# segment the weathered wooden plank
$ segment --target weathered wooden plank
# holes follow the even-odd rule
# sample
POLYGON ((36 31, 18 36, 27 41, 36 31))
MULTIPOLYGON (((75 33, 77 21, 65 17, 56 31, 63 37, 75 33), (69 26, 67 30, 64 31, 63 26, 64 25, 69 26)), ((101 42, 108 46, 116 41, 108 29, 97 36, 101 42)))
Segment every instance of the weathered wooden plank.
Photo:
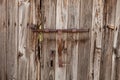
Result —
POLYGON ((19 35, 18 50, 18 80, 28 80, 29 78, 28 79, 29 67, 29 56, 30 56, 27 52, 27 24, 28 20, 29 6, 29 2, 27 1, 22 1, 20 2, 19 0, 19 35))
MULTIPOLYGON (((38 78, 40 75, 39 76, 37 75, 38 71, 40 72, 37 67, 38 67, 39 63, 37 53, 36 55, 37 51, 36 48, 37 50, 37 36, 35 32, 34 34, 28 26, 27 25, 26 34, 26 55, 28 62, 27 60, 28 68, 27 66, 28 70, 28 75, 27 73, 28 77, 28 80, 38 80, 38 78)), ((35 20, 40 17, 37 15, 37 11, 36 7, 37 9, 39 5, 39 1, 37 5, 36 3, 38 0, 36 0, 36 2, 34 0, 31 0, 30 2, 29 9, 28 7, 29 12, 27 16, 29 16, 27 22, 27 24, 32 24, 30 23, 34 24, 38 21, 35 20)))
MULTIPOLYGON (((27 42, 26 46, 27 50, 26 52, 28 56, 28 61, 29 65, 28 70, 29 68, 28 75, 28 80, 40 80, 40 57, 38 49, 38 44, 39 46, 38 39, 38 34, 37 33, 33 33, 29 27, 27 29, 27 42)), ((30 3, 30 10, 28 16, 29 16, 28 21, 30 25, 31 23, 34 24, 38 24, 39 25, 41 21, 41 17, 40 14, 41 16, 40 11, 41 9, 40 8, 41 4, 40 3, 41 0, 31 0, 30 3)))
POLYGON ((93 16, 92 25, 91 31, 92 29, 91 35, 92 33, 91 37, 92 35, 91 42, 91 55, 90 53, 91 57, 91 63, 90 61, 91 65, 90 63, 91 69, 90 71, 93 73, 91 73, 90 74, 92 78, 91 80, 93 79, 94 80, 99 80, 100 76, 100 69, 101 55, 102 51, 101 53, 102 42, 102 38, 103 24, 103 5, 104 7, 103 2, 104 4, 103 0, 100 0, 96 1, 98 0, 93 0, 93 14, 92 12, 93 16), (93 72, 92 71, 93 68, 93 72))
POLYGON ((19 38, 22 40, 18 41, 22 43, 23 44, 18 43, 20 44, 19 46, 19 50, 23 51, 24 53, 19 57, 18 64, 19 65, 18 70, 18 80, 40 80, 40 63, 38 59, 39 57, 38 53, 36 49, 38 47, 37 36, 39 36, 35 33, 33 33, 27 24, 31 25, 32 24, 36 24, 38 23, 39 25, 40 21, 40 0, 35 0, 37 1, 31 0, 30 2, 24 1, 26 2, 22 1, 19 5, 20 6, 19 11, 19 31, 21 31, 20 35, 19 33, 19 38), (30 12, 29 10, 30 8, 30 12), (21 24, 22 22, 22 26, 21 24))
MULTIPOLYGON (((67 59, 66 66, 67 64, 66 69, 67 67, 66 74, 66 80, 77 80, 77 76, 78 64, 78 41, 75 40, 78 40, 78 35, 80 34, 68 34, 68 39, 66 39, 70 41, 67 42, 67 51, 68 49, 67 54, 67 59)), ((68 29, 75 28, 79 29, 79 22, 80 18, 79 20, 80 8, 79 10, 80 4, 80 0, 69 0, 68 3, 68 28, 67 26, 68 29)))
POLYGON ((113 56, 114 54, 113 59, 113 65, 112 63, 113 67, 112 71, 113 69, 112 74, 112 80, 119 80, 120 78, 120 54, 119 50, 120 48, 119 47, 120 43, 119 38, 120 40, 120 27, 119 29, 120 25, 120 22, 119 24, 120 20, 120 8, 119 10, 120 6, 120 0, 117 0, 116 9, 116 14, 115 27, 114 40, 113 48, 114 48, 113 56))
MULTIPOLYGON (((49 39, 48 37, 47 45, 44 45, 46 43, 42 44, 45 46, 43 47, 44 49, 43 48, 44 60, 44 79, 47 80, 55 80, 55 58, 56 50, 55 52, 56 46, 55 42, 57 41, 53 40, 49 40, 49 39), (45 61, 45 59, 46 59, 46 60, 45 61)), ((41 75, 41 77, 42 77, 42 76, 41 75)))
POLYGON ((6 1, 7 0, 1 0, 0 3, 0 80, 6 80, 6 56, 7 52, 6 54, 7 43, 6 45, 7 41, 6 37, 7 29, 6 31, 7 27, 7 18, 6 13, 7 15, 7 9, 6 4, 7 6, 6 1))
POLYGON ((114 25, 115 27, 115 21, 116 7, 116 0, 105 0, 104 11, 104 25, 103 23, 104 27, 103 37, 102 40, 103 38, 102 42, 103 46, 102 47, 102 56, 101 69, 100 80, 112 80, 112 76, 111 78, 112 74, 112 61, 113 51, 112 53, 113 49, 113 45, 114 35, 114 30, 111 30, 113 29, 109 27, 113 26, 115 29, 114 25))
MULTIPOLYGON (((41 80, 55 80, 55 61, 56 45, 55 34, 44 34, 44 39, 42 43, 42 49, 41 64, 41 80)), ((55 29, 56 23, 56 4, 57 0, 43 0, 42 3, 41 9, 42 11, 42 23, 44 28, 55 29)))
MULTIPOLYGON (((79 37, 80 39, 78 49, 78 80, 89 80, 89 73, 90 69, 89 71, 90 65, 90 60, 89 62, 90 58, 90 45, 89 34, 87 33, 82 33, 84 34, 80 34, 79 37)), ((92 24, 92 1, 94 0, 81 0, 80 4, 81 2, 80 9, 80 28, 91 28, 92 24)))
MULTIPOLYGON (((55 80, 66 80, 66 65, 63 64, 66 59, 66 56, 63 51, 63 46, 66 46, 67 40, 66 42, 67 34, 64 34, 64 36, 61 32, 59 35, 58 33, 56 38, 57 40, 56 49, 57 53, 56 51, 56 56, 55 61, 56 59, 55 64, 56 64, 55 67, 55 80)), ((56 29, 67 29, 68 17, 68 0, 57 0, 57 4, 56 15, 56 29)))
POLYGON ((18 21, 17 23, 18 19, 18 1, 17 0, 13 0, 11 1, 7 0, 7 35, 6 33, 7 37, 7 43, 6 41, 7 45, 6 52, 7 52, 6 59, 6 70, 7 68, 6 74, 6 78, 9 79, 17 79, 17 44, 18 46, 17 42, 18 38, 17 40, 18 32, 17 34, 18 26, 17 28, 18 24, 18 21))
MULTIPOLYGON (((48 71, 48 69, 46 69, 46 64, 47 64, 47 62, 45 62, 46 60, 45 60, 46 59, 46 55, 47 53, 46 52, 47 52, 47 49, 46 48, 47 48, 47 39, 44 39, 44 41, 42 41, 42 49, 41 50, 43 50, 41 52, 43 52, 40 54, 41 56, 40 56, 40 78, 41 80, 46 80, 46 78, 48 76, 48 74, 45 74, 48 71)), ((41 10, 43 11, 41 12, 41 19, 46 18, 44 17, 45 15, 44 13, 45 13, 45 10, 46 12, 49 12, 46 10, 46 5, 48 9, 48 4, 45 4, 45 2, 48 2, 48 0, 47 1, 44 1, 44 0, 41 1, 41 10)), ((43 25, 46 24, 44 22, 42 23, 42 27, 44 27, 43 25)), ((44 36, 48 37, 45 34, 44 36)), ((43 20, 42 20, 43 21, 43 20)), ((48 67, 48 66, 47 66, 48 67)))
MULTIPOLYGON (((116 58, 116 73, 115 80, 119 80, 120 78, 120 39, 119 41, 120 37, 120 27, 119 29, 118 32, 119 30, 118 35, 118 36, 117 40, 118 38, 116 48, 116 55, 117 53, 116 58)), ((120 26, 120 25, 119 24, 119 26, 120 26)))
MULTIPOLYGON (((56 34, 49 34, 48 41, 48 49, 47 47, 48 51, 47 53, 49 56, 48 62, 49 64, 49 72, 46 72, 49 74, 48 77, 49 80, 55 80, 55 62, 56 48, 56 39, 55 41, 56 37, 55 39, 56 34)), ((49 0, 49 11, 48 9, 49 13, 49 16, 46 16, 46 19, 48 19, 48 26, 47 24, 48 28, 53 29, 55 29, 56 25, 56 10, 57 0, 51 0, 53 1, 49 0)))

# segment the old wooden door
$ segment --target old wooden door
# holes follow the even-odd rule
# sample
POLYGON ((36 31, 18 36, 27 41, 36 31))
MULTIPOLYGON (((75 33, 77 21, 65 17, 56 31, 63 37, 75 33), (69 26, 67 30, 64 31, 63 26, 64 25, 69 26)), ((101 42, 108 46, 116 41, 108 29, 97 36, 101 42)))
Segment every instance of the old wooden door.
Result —
MULTIPOLYGON (((88 32, 84 33, 61 33, 61 35, 58 33, 49 33, 44 34, 44 38, 42 42, 41 56, 40 61, 41 59, 41 69, 40 67, 41 73, 40 72, 41 78, 40 76, 41 80, 88 80, 89 78, 89 74, 90 56, 90 33, 88 32), (62 53, 62 58, 60 58, 59 54, 60 53, 62 53), (58 40, 60 39, 61 41, 58 40), (60 51, 62 52, 59 52, 60 51), (59 60, 60 59, 60 62, 59 60)), ((92 25, 92 0, 87 0, 87 2, 86 4, 86 0, 44 0, 40 3, 42 4, 41 7, 42 15, 45 20, 43 27, 45 28, 52 29, 74 29, 72 28, 81 29, 90 29, 90 28, 92 25)))
POLYGON ((119 42, 120 34, 120 28, 119 30, 120 22, 120 0, 0 0, 0 80, 120 80, 120 41, 119 42), (36 25, 39 27, 41 26, 42 29, 89 29, 89 32, 77 33, 65 33, 61 32, 53 33, 39 33, 33 32, 33 29, 36 29, 36 27, 30 25, 36 25))

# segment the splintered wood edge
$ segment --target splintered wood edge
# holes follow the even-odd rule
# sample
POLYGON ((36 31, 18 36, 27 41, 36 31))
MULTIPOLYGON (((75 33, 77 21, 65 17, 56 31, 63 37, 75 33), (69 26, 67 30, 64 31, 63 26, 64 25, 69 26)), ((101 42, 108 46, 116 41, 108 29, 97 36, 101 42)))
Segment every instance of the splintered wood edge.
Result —
POLYGON ((107 28, 114 30, 117 28, 113 25, 107 25, 107 28))

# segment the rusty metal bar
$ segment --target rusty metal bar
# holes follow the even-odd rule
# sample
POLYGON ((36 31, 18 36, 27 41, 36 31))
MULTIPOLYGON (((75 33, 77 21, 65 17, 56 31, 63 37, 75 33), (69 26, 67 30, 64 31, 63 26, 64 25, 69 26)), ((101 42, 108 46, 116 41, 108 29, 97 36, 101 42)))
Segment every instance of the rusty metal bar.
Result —
POLYGON ((45 33, 55 33, 59 32, 68 33, 78 33, 89 32, 89 29, 37 29, 32 31, 35 32, 42 33, 40 32, 45 33))
POLYGON ((68 33, 80 33, 89 32, 89 29, 74 29, 76 28, 70 29, 46 29, 48 28, 44 29, 38 29, 39 26, 34 24, 30 24, 32 25, 28 25, 32 30, 33 32, 42 33, 55 33, 59 32, 68 33))

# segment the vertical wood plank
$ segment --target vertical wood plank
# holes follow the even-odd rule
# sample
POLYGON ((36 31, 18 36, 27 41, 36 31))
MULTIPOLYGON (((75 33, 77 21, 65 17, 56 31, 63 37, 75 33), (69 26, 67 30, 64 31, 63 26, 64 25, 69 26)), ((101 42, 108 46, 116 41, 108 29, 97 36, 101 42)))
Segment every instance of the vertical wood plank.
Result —
MULTIPOLYGON (((44 34, 43 33, 44 37, 42 44, 42 48, 41 61, 41 80, 55 80, 55 62, 56 46, 55 34, 50 34, 50 33, 48 34, 44 34)), ((55 29, 56 23, 56 4, 57 0, 43 0, 42 3, 42 8, 41 6, 42 10, 42 23, 44 28, 53 29, 55 29)))
POLYGON ((118 32, 119 30, 118 34, 118 38, 117 39, 119 40, 117 40, 116 53, 117 54, 116 57, 116 73, 115 80, 119 80, 120 78, 120 40, 119 42, 120 36, 120 27, 119 29, 118 32))
MULTIPOLYGON (((57 4, 56 17, 56 29, 67 29, 68 15, 68 0, 57 0, 57 4)), ((61 40, 61 37, 65 42, 66 44, 67 40, 66 42, 67 35, 66 34, 59 36, 58 34, 56 38, 57 40, 56 49, 57 53, 56 51, 56 56, 55 60, 56 58, 55 65, 56 63, 55 68, 55 80, 66 80, 66 65, 63 65, 63 67, 60 67, 59 64, 60 64, 60 60, 62 61, 65 60, 66 60, 66 56, 62 56, 65 58, 63 59, 62 57, 62 60, 61 60, 60 56, 57 55, 59 55, 58 52, 59 54, 58 49, 59 51, 58 47, 60 45, 62 45, 62 43, 58 44, 58 40, 61 40)))
POLYGON ((27 50, 27 25, 28 19, 29 7, 30 3, 27 1, 19 1, 19 42, 18 46, 19 44, 18 49, 18 80, 28 80, 28 76, 29 70, 28 72, 29 68, 29 56, 30 56, 27 50))
MULTIPOLYGON (((80 42, 79 40, 78 53, 78 80, 89 80, 89 76, 90 66, 90 61, 89 63, 90 57, 90 46, 89 33, 82 33, 84 34, 80 34, 79 36, 80 42)), ((80 28, 82 29, 85 28, 83 29, 90 28, 91 28, 92 24, 92 4, 93 0, 81 0, 80 4, 81 2, 80 9, 80 28)))
POLYGON ((114 37, 113 33, 114 35, 114 30, 113 30, 109 27, 114 26, 115 29, 115 21, 116 7, 116 0, 105 0, 104 11, 104 21, 103 25, 104 25, 103 37, 102 40, 103 38, 102 42, 103 46, 102 47, 102 56, 101 69, 100 80, 113 80, 111 79, 112 73, 112 63, 113 49, 113 43, 114 37), (109 26, 106 26, 107 25, 109 26))
MULTIPOLYGON (((28 77, 28 80, 40 80, 40 74, 38 73, 40 73, 39 69, 40 71, 39 67, 40 69, 40 61, 38 60, 38 56, 37 52, 38 54, 37 50, 38 46, 37 40, 38 42, 37 38, 37 34, 32 32, 32 30, 28 27, 30 26, 27 26, 26 33, 27 31, 26 36, 27 36, 26 39, 26 52, 27 56, 26 54, 27 58, 28 62, 27 60, 28 68, 28 75, 27 73, 28 77)), ((33 24, 36 24, 40 22, 40 15, 39 17, 40 11, 40 0, 30 0, 29 4, 30 2, 29 6, 28 11, 29 9, 27 24, 30 24, 28 25, 33 24)))
MULTIPOLYGON (((48 59, 49 67, 49 72, 48 79, 51 80, 55 80, 55 62, 56 48, 56 39, 55 41, 56 37, 55 38, 56 34, 49 34, 49 37, 48 42, 49 40, 48 44, 48 48, 46 49, 48 49, 48 53, 47 53, 49 56, 49 61, 48 59)), ((49 27, 47 28, 54 29, 56 28, 56 10, 57 0, 51 0, 53 1, 49 0, 50 4, 49 2, 50 6, 49 4, 49 14, 48 18, 49 16, 48 21, 49 21, 47 26, 49 27)), ((46 18, 47 20, 47 15, 46 18)))
MULTIPOLYGON (((67 65, 66 63, 67 67, 66 65, 67 70, 66 75, 66 80, 77 80, 77 76, 78 66, 78 35, 80 35, 75 33, 71 34, 68 34, 67 51, 68 49, 67 54, 67 65)), ((80 8, 79 10, 80 6, 80 0, 69 0, 68 3, 69 7, 68 5, 68 29, 75 28, 79 29, 79 22, 80 18, 79 20, 80 8)))
POLYGON ((7 44, 6 45, 7 42, 7 38, 6 40, 7 35, 6 37, 7 29, 6 31, 7 27, 7 14, 6 16, 7 12, 7 9, 6 4, 7 6, 6 1, 7 0, 1 0, 0 3, 0 64, 1 62, 0 67, 0 80, 6 80, 6 56, 7 52, 6 54, 7 44))
MULTIPOLYGON (((94 65, 93 66, 93 71, 91 75, 93 74, 93 76, 91 77, 94 77, 90 80, 94 79, 92 80, 99 80, 100 76, 100 69, 101 55, 102 52, 101 51, 102 46, 101 48, 102 44, 102 38, 103 24, 103 5, 104 7, 103 2, 104 4, 103 0, 98 0, 100 1, 94 0, 93 1, 93 14, 92 12, 93 16, 92 25, 91 31, 92 29, 91 35, 92 33, 91 37, 92 35, 91 42, 91 48, 92 52, 91 55, 92 55, 91 59, 92 59, 90 63, 91 63, 90 66, 94 65)), ((92 72, 92 69, 91 70, 92 72)))
MULTIPOLYGON (((35 48, 35 53, 34 51, 33 56, 31 56, 32 59, 33 57, 35 61, 33 61, 33 63, 34 65, 31 64, 30 66, 32 66, 33 68, 30 69, 33 70, 34 67, 34 69, 35 71, 33 72, 35 73, 31 72, 32 73, 31 76, 34 75, 33 77, 34 78, 30 80, 37 79, 35 80, 40 80, 40 71, 41 73, 40 68, 41 68, 40 63, 40 55, 41 57, 39 49, 41 48, 41 45, 39 45, 38 38, 38 36, 39 38, 38 33, 32 33, 33 37, 30 38, 30 42, 32 43, 31 46, 34 45, 34 49, 31 50, 34 50, 35 48), (31 42, 34 41, 34 43, 31 42)), ((32 0, 31 3, 31 16, 30 21, 31 19, 30 23, 32 21, 33 24, 40 25, 41 19, 41 5, 42 7, 41 1, 43 0, 32 0)), ((29 36, 31 36, 30 34, 29 36)), ((38 29, 38 26, 37 27, 38 29)))
POLYGON ((120 6, 120 0, 117 0, 116 9, 116 14, 115 27, 114 40, 113 48, 114 48, 113 56, 114 54, 113 59, 113 65, 112 63, 113 67, 112 71, 113 69, 112 74, 112 80, 119 80, 120 78, 120 54, 119 50, 120 48, 119 47, 120 43, 119 38, 120 40, 120 27, 119 29, 120 25, 120 13, 119 15, 120 11, 120 8, 119 10, 120 6))
POLYGON ((18 24, 18 21, 17 23, 18 19, 18 1, 17 0, 13 0, 11 1, 7 0, 7 47, 6 52, 7 50, 6 61, 7 59, 6 64, 6 70, 7 68, 6 75, 6 79, 9 79, 7 80, 12 79, 17 79, 17 42, 18 38, 17 40, 18 33, 17 35, 18 26, 17 28, 18 24))

